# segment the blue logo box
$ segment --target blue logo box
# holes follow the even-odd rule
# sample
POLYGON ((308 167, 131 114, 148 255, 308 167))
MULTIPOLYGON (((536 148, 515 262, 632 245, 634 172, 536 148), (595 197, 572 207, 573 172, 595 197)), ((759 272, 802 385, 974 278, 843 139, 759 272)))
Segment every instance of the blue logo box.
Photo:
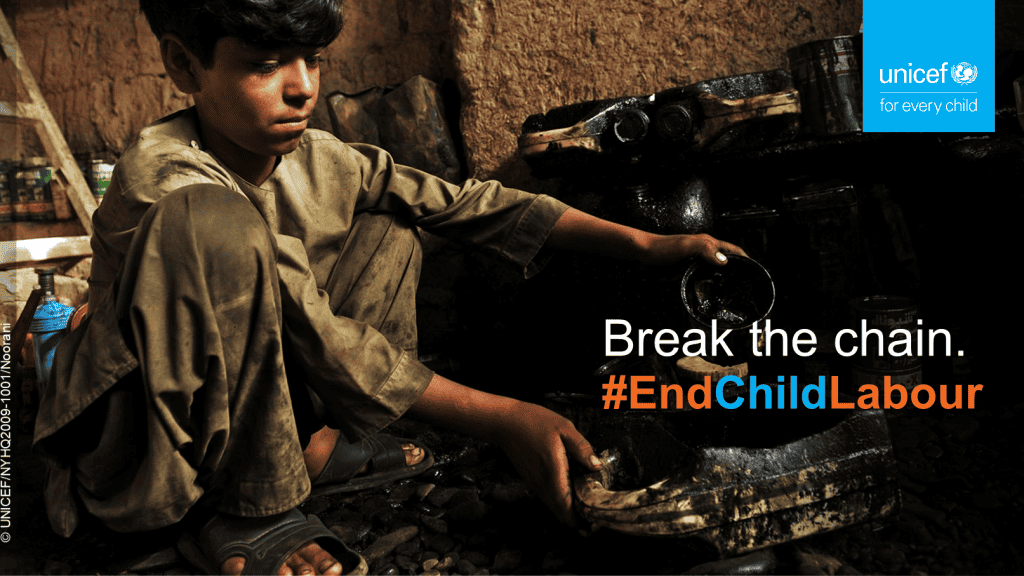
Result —
POLYGON ((969 2, 946 0, 863 0, 863 115, 865 132, 992 132, 994 128, 994 79, 995 73, 994 0, 973 0, 969 2))

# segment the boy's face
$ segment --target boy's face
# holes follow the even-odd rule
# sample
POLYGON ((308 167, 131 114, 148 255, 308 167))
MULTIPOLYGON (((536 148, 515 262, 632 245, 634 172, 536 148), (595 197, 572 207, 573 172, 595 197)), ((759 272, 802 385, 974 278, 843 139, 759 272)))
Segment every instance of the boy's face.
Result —
POLYGON ((227 37, 219 40, 215 46, 212 64, 208 69, 193 65, 199 89, 193 94, 202 127, 204 143, 223 159, 242 157, 256 162, 270 160, 295 149, 315 106, 319 89, 319 66, 321 49, 294 47, 270 50, 250 47, 237 38, 227 37))

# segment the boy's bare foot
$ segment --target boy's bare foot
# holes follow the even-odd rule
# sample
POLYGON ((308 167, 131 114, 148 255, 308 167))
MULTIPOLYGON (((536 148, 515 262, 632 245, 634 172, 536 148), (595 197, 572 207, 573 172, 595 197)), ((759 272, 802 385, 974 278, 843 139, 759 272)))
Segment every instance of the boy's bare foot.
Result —
MULTIPOLYGON (((317 478, 326 464, 337 442, 340 435, 338 431, 327 426, 312 435, 309 444, 303 454, 308 474, 311 480, 317 478)), ((412 466, 421 462, 426 457, 423 449, 412 444, 405 443, 401 445, 405 453, 407 466, 412 466)), ((359 474, 365 473, 368 469, 368 464, 359 470, 359 474)))
MULTIPOLYGON (((313 541, 292 554, 282 567, 279 575, 316 574, 341 575, 343 568, 331 555, 313 541)), ((339 431, 325 427, 312 436, 309 444, 303 454, 309 477, 313 480, 321 473, 331 454, 339 437, 339 431)), ((401 445, 405 453, 407 465, 412 466, 421 462, 425 456, 424 450, 412 444, 405 443, 401 445)), ((241 557, 234 557, 221 564, 221 572, 225 574, 236 575, 241 573, 245 565, 245 559, 241 557)), ((360 470, 361 474, 367 471, 368 464, 360 470)))

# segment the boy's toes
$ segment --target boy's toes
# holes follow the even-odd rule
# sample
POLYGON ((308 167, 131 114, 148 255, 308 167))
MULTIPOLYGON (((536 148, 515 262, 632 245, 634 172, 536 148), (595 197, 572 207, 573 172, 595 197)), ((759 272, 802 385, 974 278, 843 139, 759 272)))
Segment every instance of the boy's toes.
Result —
POLYGON ((405 453, 406 463, 409 467, 421 463, 425 456, 425 451, 420 447, 407 443, 403 443, 401 446, 405 453))
MULTIPOLYGON (((326 551, 314 542, 311 542, 293 553, 281 566, 277 573, 278 576, 322 574, 332 576, 339 576, 342 572, 342 565, 326 551)), ((221 564, 221 573, 228 575, 240 575, 245 568, 245 559, 241 557, 233 557, 221 564)))
POLYGON ((232 557, 225 561, 221 566, 221 573, 227 575, 237 575, 241 574, 245 564, 245 559, 242 557, 232 557))
POLYGON ((325 550, 315 543, 311 542, 297 551, 293 554, 288 565, 292 570, 292 574, 320 574, 341 575, 342 565, 336 560, 325 550))

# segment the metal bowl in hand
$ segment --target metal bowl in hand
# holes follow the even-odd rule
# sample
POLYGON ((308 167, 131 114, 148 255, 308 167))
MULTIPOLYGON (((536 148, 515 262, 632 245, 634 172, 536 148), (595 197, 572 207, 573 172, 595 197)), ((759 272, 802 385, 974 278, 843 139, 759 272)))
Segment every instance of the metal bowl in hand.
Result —
MULTIPOLYGON (((681 295, 686 312, 689 326, 704 331, 709 354, 705 357, 722 365, 734 365, 750 359, 754 347, 749 329, 757 321, 762 329, 765 320, 769 318, 775 302, 775 287, 770 275, 764 267, 754 260, 744 256, 732 254, 726 266, 717 266, 698 260, 684 274, 681 284, 681 295), (732 330, 724 341, 731 355, 726 354, 719 346, 716 354, 710 354, 713 334, 720 335, 727 330, 732 330)), ((763 341, 758 343, 758 349, 763 348, 763 341)))

